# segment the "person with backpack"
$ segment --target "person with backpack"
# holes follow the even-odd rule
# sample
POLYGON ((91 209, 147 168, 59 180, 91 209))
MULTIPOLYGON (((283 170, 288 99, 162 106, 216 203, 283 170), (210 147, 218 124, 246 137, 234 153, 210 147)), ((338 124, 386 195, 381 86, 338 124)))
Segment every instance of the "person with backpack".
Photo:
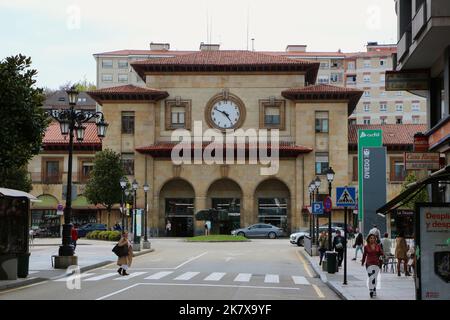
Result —
POLYGON ((338 258, 338 267, 341 267, 343 259, 344 252, 344 248, 346 244, 346 240, 341 234, 340 230, 336 230, 336 235, 333 241, 333 249, 337 252, 338 258))
POLYGON ((353 245, 353 248, 355 248, 355 255, 353 259, 351 260, 356 261, 357 259, 358 250, 359 252, 360 250, 362 255, 363 253, 363 249, 364 241, 362 233, 360 233, 358 228, 356 228, 356 232, 357 234, 355 238, 355 241, 353 245))
POLYGON ((127 272, 132 263, 133 257, 133 251, 131 243, 129 239, 128 238, 128 231, 123 231, 122 236, 117 245, 118 247, 122 249, 120 254, 118 254, 117 266, 118 264, 119 268, 117 271, 120 275, 125 276, 129 275, 127 272), (126 256, 125 254, 126 251, 126 256))

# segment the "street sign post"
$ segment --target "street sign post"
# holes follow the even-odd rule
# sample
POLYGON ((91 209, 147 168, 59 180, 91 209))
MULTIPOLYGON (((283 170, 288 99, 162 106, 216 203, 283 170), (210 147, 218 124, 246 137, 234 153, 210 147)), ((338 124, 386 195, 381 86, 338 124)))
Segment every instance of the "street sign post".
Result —
POLYGON ((328 196, 324 199, 323 203, 324 211, 328 213, 331 213, 332 207, 332 200, 330 196, 328 196))
POLYGON ((356 200, 356 191, 355 187, 350 187, 344 186, 346 187, 336 187, 336 206, 344 207, 344 237, 345 241, 344 252, 344 277, 343 284, 347 286, 347 241, 348 237, 347 233, 348 229, 348 225, 347 216, 348 212, 347 210, 349 206, 353 208, 357 205, 356 200))

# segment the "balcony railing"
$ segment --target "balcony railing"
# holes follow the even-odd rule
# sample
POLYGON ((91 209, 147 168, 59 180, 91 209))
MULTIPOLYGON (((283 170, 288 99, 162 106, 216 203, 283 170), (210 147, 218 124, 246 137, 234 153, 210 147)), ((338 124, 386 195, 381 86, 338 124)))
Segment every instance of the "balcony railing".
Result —
POLYGON ((410 24, 404 33, 397 45, 397 56, 399 61, 402 61, 405 57, 408 52, 409 52, 409 48, 411 44, 411 24, 410 24))
POLYGON ((423 30, 427 23, 427 7, 426 3, 423 3, 413 19, 412 24, 412 37, 414 40, 418 38, 423 30))

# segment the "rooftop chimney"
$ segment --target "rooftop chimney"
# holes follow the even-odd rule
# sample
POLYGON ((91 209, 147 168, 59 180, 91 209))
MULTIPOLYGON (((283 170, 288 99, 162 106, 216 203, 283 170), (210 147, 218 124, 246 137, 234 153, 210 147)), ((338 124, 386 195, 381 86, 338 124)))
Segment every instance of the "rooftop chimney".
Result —
POLYGON ((306 49, 307 45, 287 45, 286 50, 286 52, 306 52, 306 49))
POLYGON ((150 50, 155 51, 166 51, 170 50, 170 44, 168 43, 155 43, 151 42, 150 45, 150 50))
POLYGON ((219 51, 220 49, 220 44, 206 44, 202 42, 201 42, 200 46, 200 50, 203 51, 219 51))

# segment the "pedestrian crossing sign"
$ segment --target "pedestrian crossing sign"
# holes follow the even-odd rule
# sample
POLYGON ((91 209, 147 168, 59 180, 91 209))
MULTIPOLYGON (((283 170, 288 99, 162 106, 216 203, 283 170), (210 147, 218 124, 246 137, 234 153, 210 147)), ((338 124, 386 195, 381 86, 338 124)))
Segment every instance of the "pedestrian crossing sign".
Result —
POLYGON ((356 205, 356 192, 355 187, 337 187, 336 190, 336 205, 340 207, 355 207, 356 205))

